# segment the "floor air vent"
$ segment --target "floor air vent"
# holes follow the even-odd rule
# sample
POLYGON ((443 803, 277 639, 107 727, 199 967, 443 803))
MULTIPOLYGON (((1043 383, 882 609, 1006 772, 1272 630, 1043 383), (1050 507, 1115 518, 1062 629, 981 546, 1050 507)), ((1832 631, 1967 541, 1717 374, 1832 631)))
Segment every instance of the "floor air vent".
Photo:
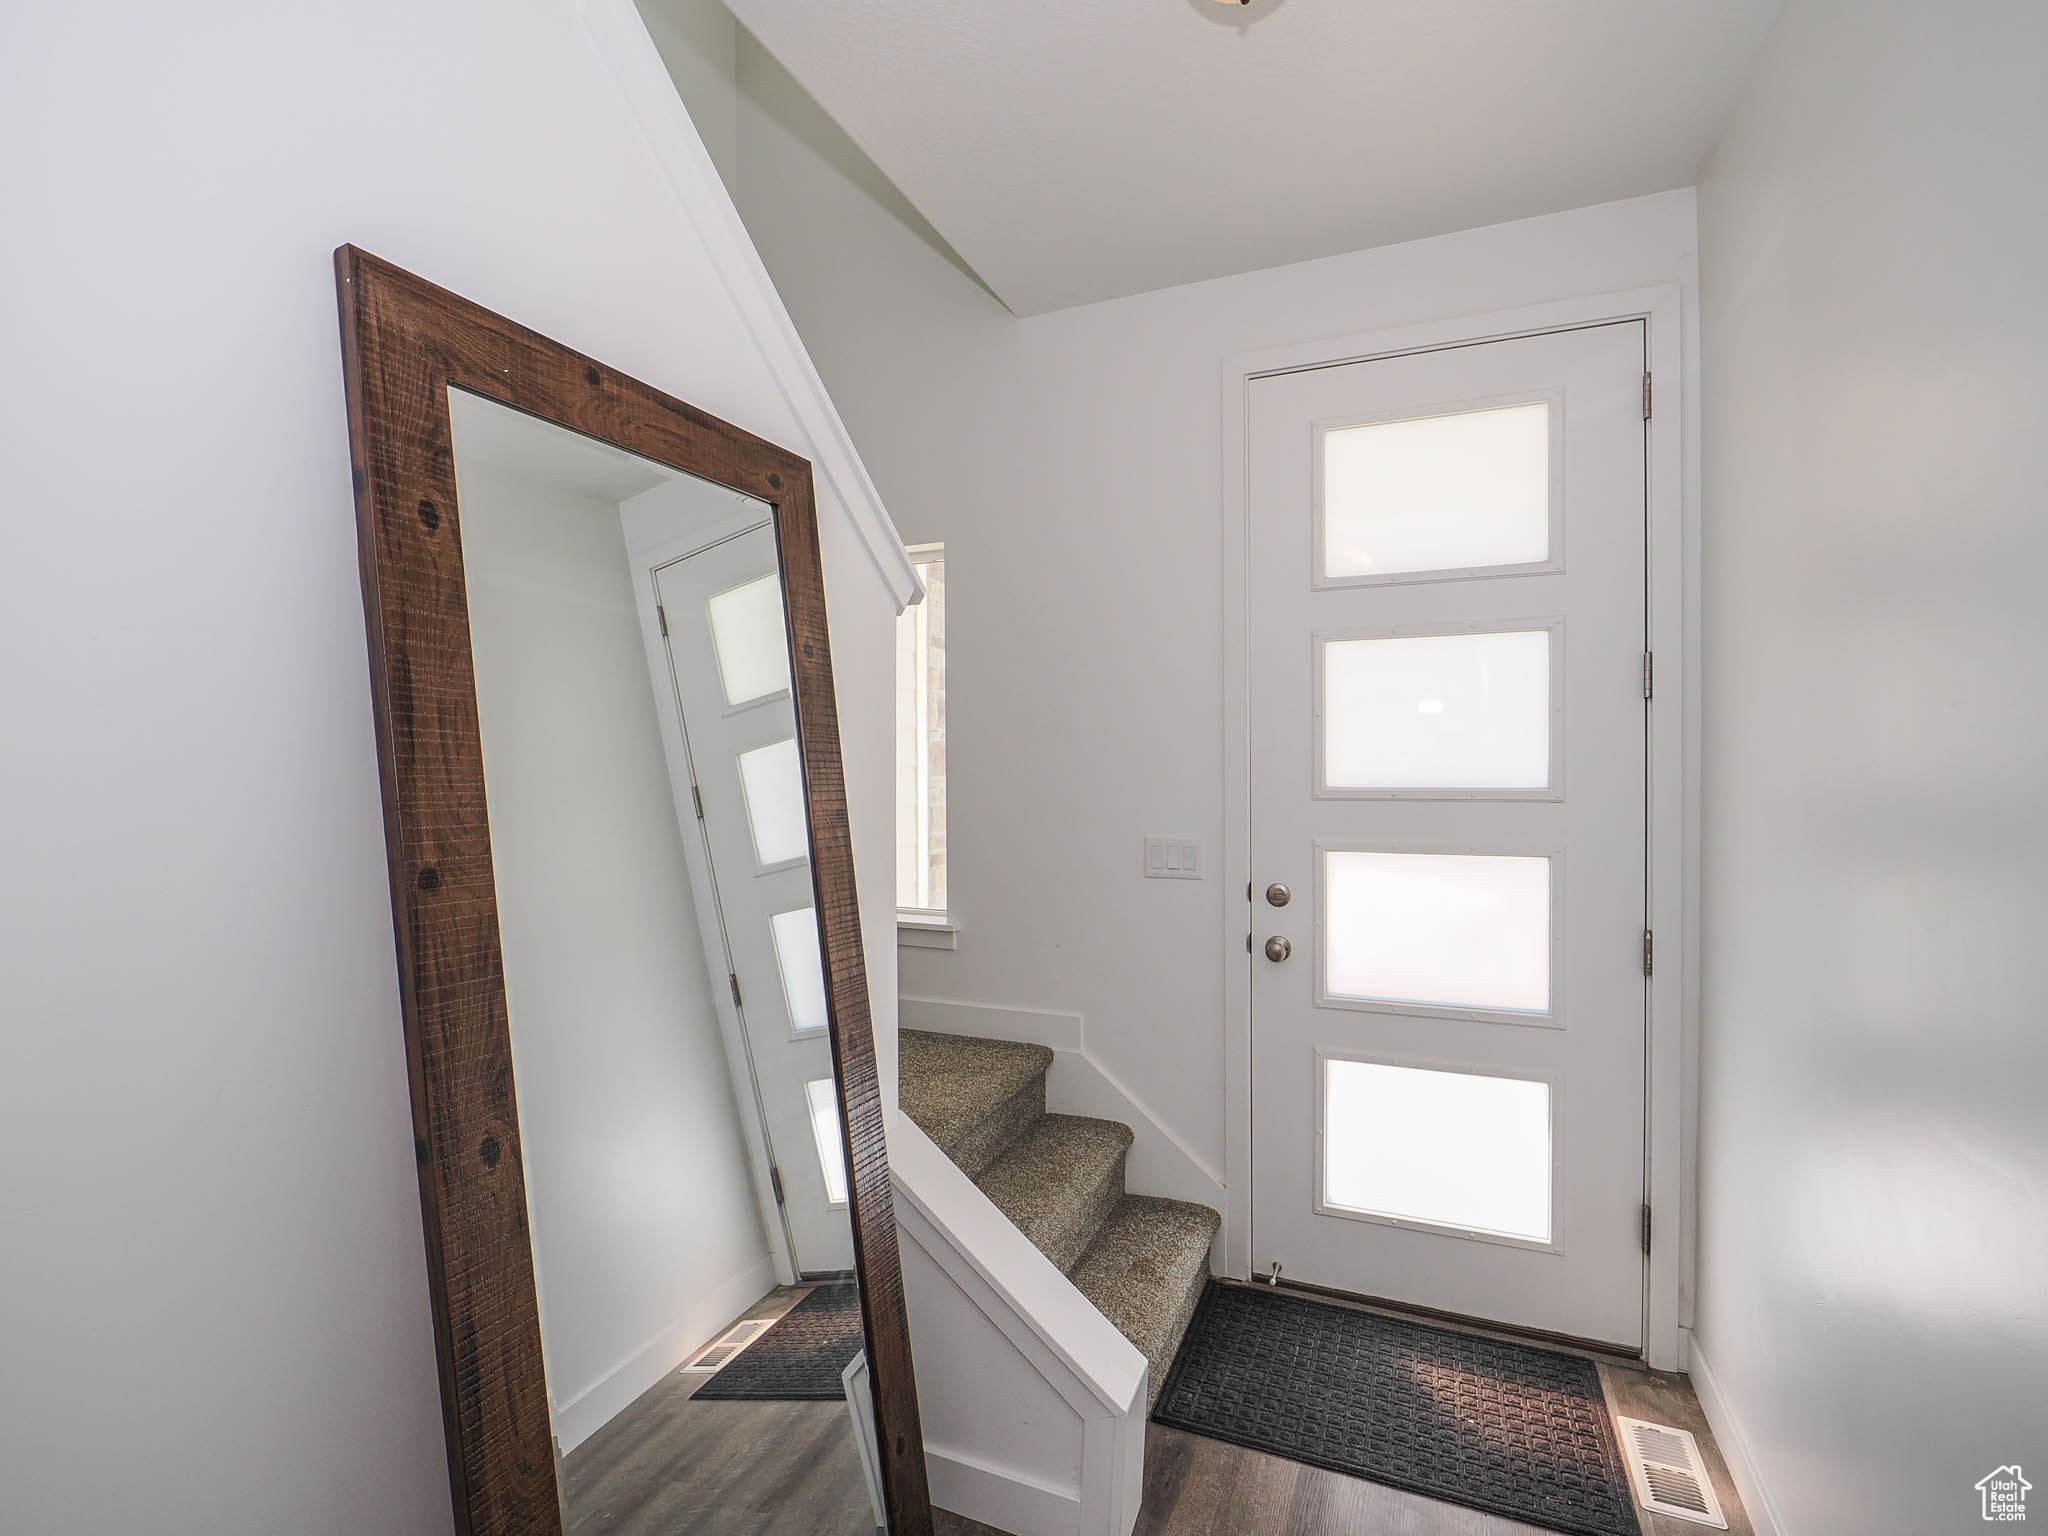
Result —
POLYGON ((1724 1529, 1728 1526, 1700 1455, 1695 1437, 1688 1431, 1626 1417, 1616 1419, 1636 1498, 1644 1510, 1724 1529))
POLYGON ((685 1372, 714 1372, 726 1364, 745 1347, 770 1327, 774 1319, 748 1319, 737 1324, 724 1335, 709 1346, 697 1357, 682 1368, 685 1372))

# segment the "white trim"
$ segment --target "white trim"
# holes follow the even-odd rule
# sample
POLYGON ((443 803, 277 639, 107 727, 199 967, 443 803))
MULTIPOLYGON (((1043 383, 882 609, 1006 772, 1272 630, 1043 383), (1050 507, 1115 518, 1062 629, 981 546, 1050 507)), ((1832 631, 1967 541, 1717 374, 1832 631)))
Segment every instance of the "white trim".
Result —
MULTIPOLYGON (((694 775, 668 638, 663 629, 658 579, 661 569, 761 525, 757 518, 740 528, 753 514, 745 509, 686 539, 666 542, 649 549, 628 549, 650 682, 704 954, 710 976, 733 971, 714 871, 702 823, 694 808, 694 775)), ((729 990, 712 985, 711 992, 749 1164, 754 1195, 779 1284, 794 1284, 799 1274, 793 1239, 782 1204, 775 1199, 772 1171, 779 1162, 768 1131, 749 1039, 729 990)))
POLYGON ((958 928, 942 914, 930 915, 899 910, 897 924, 899 946, 947 950, 957 949, 958 928))
POLYGON ((1084 1049, 1084 1016, 1070 1011, 1021 1008, 903 994, 899 999, 899 1028, 1041 1045, 1056 1051, 1084 1049))
POLYGON ((708 1295, 690 1304, 680 1317, 572 1398, 553 1407, 554 1431, 563 1454, 568 1454, 672 1370, 678 1369, 731 1326, 733 1320, 772 1290, 776 1283, 774 1256, 765 1254, 745 1270, 708 1295))
POLYGON ((1144 1398, 1146 1359, 914 1123, 899 1112, 890 1129, 891 1172, 900 1228, 929 1254, 1071 1405, 1082 1412, 1124 1413, 1144 1398))
POLYGON ((899 1025, 904 1028, 1044 1045, 1056 1053, 1048 1077, 1048 1103, 1055 1111, 1117 1121, 1131 1127, 1134 1139, 1127 1158, 1127 1185, 1133 1193, 1159 1196, 1222 1209, 1223 1177, 1172 1131, 1087 1049, 1084 1016, 1068 1012, 1006 1008, 941 999, 905 996, 899 999, 899 1025))
POLYGON ((1789 1536, 1789 1529, 1780 1516, 1762 1480, 1743 1426, 1713 1373, 1696 1333, 1688 1333, 1688 1350, 1692 1385, 1717 1446, 1732 1478, 1755 1536, 1789 1536))
POLYGON ((901 539, 716 169, 632 0, 573 0, 582 27, 675 197, 678 210, 694 231, 805 439, 798 447, 813 463, 821 492, 829 492, 840 504, 900 610, 922 597, 922 589, 901 539))
MULTIPOLYGON (((1645 1275, 1646 1361, 1669 1370, 1680 1361, 1680 1328, 1693 1291, 1695 1204, 1691 1173, 1696 1114, 1699 799, 1698 546, 1695 467, 1684 453, 1696 392, 1682 342, 1686 295, 1674 282, 1241 354, 1223 362, 1223 881, 1226 892, 1251 887, 1247 553, 1247 417, 1250 381, 1260 376, 1626 320, 1644 321, 1648 369, 1656 379, 1654 414, 1646 426, 1649 642, 1661 681, 1649 708, 1649 926, 1661 936, 1657 972, 1647 983, 1645 1192, 1660 1217, 1656 1229, 1672 1237, 1655 1245, 1645 1275)), ((1248 913, 1227 899, 1224 908, 1226 1201, 1221 1249, 1227 1274, 1251 1277, 1251 958, 1240 961, 1248 913)))
MULTIPOLYGON (((936 1502, 974 1519, 1031 1536, 1126 1536, 1136 1522, 1142 1492, 1147 1360, 907 1116, 892 1116, 889 1139, 896 1217, 907 1260, 921 1254, 936 1271, 935 1277, 918 1262, 904 1265, 912 1325, 925 1339, 988 1337, 960 1332, 958 1308, 964 1304, 998 1334, 1070 1413, 1059 1463, 1078 1473, 1078 1488, 1055 1487, 1039 1475, 996 1465, 1000 1444, 959 1445, 954 1436, 1002 1436, 1005 1411, 1026 1409, 1001 1399, 978 1404, 973 1423, 926 1420, 926 1453, 936 1502)), ((927 1403, 938 1396, 928 1372, 943 1371, 972 1380, 977 1362, 940 1349, 920 1355, 920 1379, 927 1403)))
POLYGON ((864 1347, 842 1373, 842 1391, 847 1403, 870 1500, 870 1508, 876 1529, 887 1531, 888 1522, 882 1479, 878 1432, 872 1383, 866 1352, 864 1347))
POLYGON ((996 1467, 964 1452, 927 1446, 926 1457, 930 1497, 934 1507, 965 1516, 987 1526, 1019 1536, 1066 1536, 1081 1529, 1081 1496, 1071 1491, 1050 1486, 1016 1470, 996 1467))

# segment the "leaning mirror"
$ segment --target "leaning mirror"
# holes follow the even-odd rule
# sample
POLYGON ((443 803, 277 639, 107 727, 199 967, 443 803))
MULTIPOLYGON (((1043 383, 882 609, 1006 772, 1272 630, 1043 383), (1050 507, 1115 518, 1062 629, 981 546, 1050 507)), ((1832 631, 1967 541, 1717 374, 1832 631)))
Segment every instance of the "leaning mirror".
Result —
POLYGON ((929 1532, 930 1523, 868 1012, 808 463, 347 246, 337 254, 360 540, 421 1187, 458 1528, 466 1532, 929 1532))

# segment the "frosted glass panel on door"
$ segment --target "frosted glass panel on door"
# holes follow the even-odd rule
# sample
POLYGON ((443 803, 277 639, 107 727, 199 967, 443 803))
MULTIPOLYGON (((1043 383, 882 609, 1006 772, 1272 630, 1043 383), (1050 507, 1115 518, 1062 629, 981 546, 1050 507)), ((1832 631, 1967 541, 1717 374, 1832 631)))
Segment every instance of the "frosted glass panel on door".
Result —
POLYGON ((1394 789, 1541 789, 1549 786, 1551 757, 1550 633, 1537 631, 1345 640, 1325 642, 1323 718, 1324 783, 1331 788, 1394 789))
POLYGON ((793 1027, 799 1032, 824 1029, 827 1018, 820 945, 814 908, 807 907, 774 915, 771 922, 777 958, 793 1027))
POLYGON ((1323 854, 1325 903, 1323 942, 1326 994, 1334 998, 1462 1008, 1543 1012, 1550 1006, 1550 861, 1545 857, 1328 851, 1323 854))
POLYGON ((848 1190, 837 1093, 832 1078, 812 1080, 806 1086, 809 1112, 828 1201, 835 1205, 847 1203, 848 1190))
POLYGON ((806 856, 808 848, 800 764, 795 739, 787 739, 740 754, 738 759, 757 858, 763 866, 806 856))
POLYGON ((1552 1144, 1550 1086, 1544 1082, 1344 1060, 1326 1060, 1323 1099, 1323 1204, 1345 1210, 1546 1242, 1551 1240, 1552 1144))
POLYGON ((1550 558, 1550 408, 1546 401, 1328 430, 1321 439, 1323 574, 1329 579, 1542 563, 1550 558))
POLYGON ((707 605, 720 675, 727 703, 733 706, 790 689, 790 678, 779 576, 772 573, 711 597, 707 605))

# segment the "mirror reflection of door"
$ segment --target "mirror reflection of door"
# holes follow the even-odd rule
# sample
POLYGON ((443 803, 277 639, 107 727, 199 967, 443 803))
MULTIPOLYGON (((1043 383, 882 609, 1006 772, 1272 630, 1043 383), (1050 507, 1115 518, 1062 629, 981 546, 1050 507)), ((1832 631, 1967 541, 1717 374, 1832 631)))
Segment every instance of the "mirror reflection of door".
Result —
MULTIPOLYGON (((829 1050, 772 510, 765 504, 473 396, 450 391, 462 553, 542 1351, 567 1532, 873 1531, 880 1521, 871 1445, 836 1084, 829 1050)), ((466 686, 458 670, 429 678, 414 673, 414 688, 466 686)))
MULTIPOLYGON (((850 1271, 853 1262, 844 1159, 833 1076, 783 614, 772 527, 754 502, 705 530, 713 542, 654 569, 657 618, 680 712, 695 811, 702 826, 744 1052, 770 1155, 771 1187, 799 1275, 813 1276, 850 1271)), ((647 493, 628 506, 629 525, 641 532, 690 517, 689 503, 708 494, 742 502, 735 494, 684 482, 647 493)))

